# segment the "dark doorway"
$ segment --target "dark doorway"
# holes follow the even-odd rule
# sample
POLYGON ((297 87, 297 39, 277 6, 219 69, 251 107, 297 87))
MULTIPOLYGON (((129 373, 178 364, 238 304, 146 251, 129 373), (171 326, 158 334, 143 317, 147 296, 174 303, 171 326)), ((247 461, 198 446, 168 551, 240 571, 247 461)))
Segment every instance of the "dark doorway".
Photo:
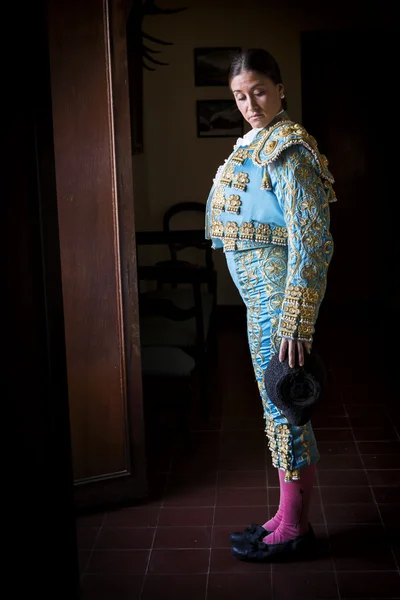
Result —
POLYGON ((395 174, 389 164, 391 78, 394 73, 394 36, 383 30, 334 31, 308 32, 302 35, 302 92, 303 124, 318 141, 321 152, 327 155, 331 169, 336 180, 335 189, 339 201, 331 207, 331 226, 335 244, 335 250, 329 274, 327 294, 321 310, 321 319, 332 321, 333 317, 345 326, 367 328, 382 327, 382 313, 390 306, 395 294, 393 273, 396 265, 394 242, 393 207, 390 191, 390 177, 394 185, 395 174))

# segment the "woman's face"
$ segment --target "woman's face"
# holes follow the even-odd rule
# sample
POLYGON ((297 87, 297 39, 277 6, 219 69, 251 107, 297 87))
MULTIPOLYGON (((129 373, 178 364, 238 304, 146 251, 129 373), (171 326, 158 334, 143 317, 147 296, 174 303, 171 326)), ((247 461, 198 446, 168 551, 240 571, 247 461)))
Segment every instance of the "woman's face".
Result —
POLYGON ((230 85, 233 94, 238 108, 246 121, 254 128, 262 128, 268 125, 279 112, 282 108, 281 101, 281 97, 284 92, 283 84, 276 84, 268 77, 260 73, 253 71, 244 71, 232 79, 230 85))

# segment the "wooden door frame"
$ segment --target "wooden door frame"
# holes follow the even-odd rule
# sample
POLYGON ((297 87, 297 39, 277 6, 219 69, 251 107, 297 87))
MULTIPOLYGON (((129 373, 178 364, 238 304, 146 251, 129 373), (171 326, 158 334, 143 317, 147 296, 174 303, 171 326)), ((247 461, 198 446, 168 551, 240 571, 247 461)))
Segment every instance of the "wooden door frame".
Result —
POLYGON ((70 407, 82 406, 78 402, 84 400, 85 421, 84 444, 90 445, 90 418, 97 418, 97 408, 103 408, 101 433, 96 431, 96 451, 89 456, 97 456, 110 450, 112 459, 104 468, 99 459, 93 469, 90 463, 75 480, 75 500, 77 510, 130 501, 147 495, 146 462, 142 392, 135 232, 126 40, 126 22, 127 6, 125 0, 75 0, 65 3, 60 0, 48 0, 56 172, 59 213, 67 355, 71 369, 69 376, 70 407), (101 361, 105 361, 108 388, 105 396, 96 380, 96 374, 105 377, 99 370, 98 354, 90 338, 91 333, 102 345, 101 361), (83 344, 83 364, 93 368, 80 389, 79 343, 83 344), (116 447, 108 432, 104 414, 115 407, 117 417, 113 417, 116 447), (98 312, 87 327, 79 314, 80 306, 87 311, 93 308, 98 312), (108 259, 104 268, 96 256, 96 247, 108 259), (79 52, 87 51, 85 70, 81 69, 79 52), (86 238, 85 233, 92 237, 85 265, 86 238), (92 298, 101 298, 106 290, 107 301, 97 305, 92 298), (90 220, 92 216, 102 220, 92 230, 90 220), (74 270, 78 252, 82 273, 74 270), (79 295, 74 296, 71 286, 78 284, 79 295), (93 60, 93 79, 87 80, 91 70, 90 60, 93 60), (104 328, 97 334, 96 318, 104 328), (110 351, 107 346, 106 335, 110 336, 110 351), (90 277, 91 269, 96 269, 94 278, 90 277), (86 403, 87 388, 91 395, 86 403), (98 119, 91 114, 98 110, 98 119), (79 325, 86 330, 80 333, 79 325))
POLYGON ((117 193, 119 208, 120 258, 124 328, 124 340, 125 344, 127 403, 131 467, 136 474, 136 484, 132 492, 133 496, 143 496, 147 488, 145 443, 143 422, 142 385, 140 346, 137 258, 135 230, 133 181, 132 166, 132 149, 130 131, 130 118, 129 85, 126 32, 127 12, 127 0, 108 0, 109 5, 112 87, 113 95, 117 193))

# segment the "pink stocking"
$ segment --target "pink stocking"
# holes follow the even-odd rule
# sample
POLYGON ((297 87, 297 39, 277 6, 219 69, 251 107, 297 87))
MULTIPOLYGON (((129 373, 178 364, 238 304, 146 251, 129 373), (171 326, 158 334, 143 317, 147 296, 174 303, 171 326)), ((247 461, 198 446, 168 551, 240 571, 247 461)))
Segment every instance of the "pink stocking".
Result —
POLYGON ((265 529, 273 532, 262 540, 268 544, 273 544, 285 542, 298 536, 301 536, 308 532, 309 524, 309 512, 312 493, 316 470, 316 464, 303 468, 300 472, 300 480, 288 482, 284 482, 284 471, 279 471, 280 481, 280 505, 277 515, 271 520, 272 525, 278 524, 277 528, 273 531, 268 527, 269 521, 264 525, 265 529))
POLYGON ((284 483, 285 471, 279 469, 278 472, 280 484, 280 504, 277 512, 274 517, 266 522, 263 526, 264 529, 270 532, 272 532, 276 530, 280 524, 282 519, 282 487, 284 483))

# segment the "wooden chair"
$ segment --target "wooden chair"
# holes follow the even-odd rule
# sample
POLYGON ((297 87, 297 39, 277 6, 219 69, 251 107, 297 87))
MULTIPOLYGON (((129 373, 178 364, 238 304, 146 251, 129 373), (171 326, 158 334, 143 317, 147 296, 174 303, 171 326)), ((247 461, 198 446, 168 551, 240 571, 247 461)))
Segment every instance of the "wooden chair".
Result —
POLYGON ((193 380, 195 376, 196 366, 195 360, 180 348, 154 347, 141 347, 142 376, 145 420, 147 430, 154 430, 155 421, 156 419, 164 434, 166 429, 171 429, 168 425, 171 413, 174 419, 172 425, 172 432, 175 437, 174 442, 180 441, 186 451, 191 450, 191 419, 193 407, 193 380))
MULTIPOLYGON (((167 268, 185 267, 190 268, 201 266, 207 270, 209 276, 206 285, 201 287, 205 343, 212 327, 217 303, 217 277, 213 261, 213 253, 210 241, 205 239, 203 227, 201 231, 201 237, 189 235, 178 240, 174 238, 175 229, 173 225, 177 218, 184 216, 185 223, 196 224, 192 219, 193 213, 202 215, 201 223, 204 223, 206 205, 198 202, 182 202, 172 205, 163 215, 163 231, 166 236, 170 259, 156 263, 160 266, 167 268), (179 257, 184 253, 188 254, 191 250, 191 260, 185 260, 179 257)), ((181 285, 174 283, 167 288, 159 284, 158 290, 153 294, 169 299, 182 308, 187 308, 193 304, 192 293, 181 285)))
POLYGON ((193 407, 194 395, 197 389, 201 413, 206 419, 208 415, 208 397, 206 387, 204 355, 204 332, 201 287, 207 280, 207 272, 204 268, 189 269, 185 267, 165 268, 165 266, 138 266, 141 349, 142 355, 142 373, 145 381, 165 380, 168 388, 178 383, 179 389, 175 395, 177 414, 180 433, 190 430, 189 421, 190 411, 193 407), (187 284, 192 292, 192 305, 186 308, 177 306, 171 299, 151 295, 145 292, 140 294, 140 284, 151 281, 162 284, 187 284), (194 342, 188 333, 192 330, 187 323, 194 324, 194 342))
MULTIPOLYGON (((216 294, 212 290, 216 290, 216 275, 213 265, 207 264, 203 266, 178 259, 172 253, 172 258, 148 267, 139 265, 138 270, 140 283, 152 281, 155 285, 153 290, 140 291, 141 302, 147 301, 147 306, 151 306, 151 302, 158 303, 158 307, 163 307, 163 311, 142 313, 140 319, 142 347, 150 347, 179 348, 195 359, 198 376, 197 381, 204 418, 208 416, 208 382, 206 368, 206 358, 216 361, 216 336, 211 333, 216 304, 216 294), (173 306, 177 309, 174 315, 173 306)), ((174 251, 193 245, 204 249, 209 246, 208 241, 204 239, 204 231, 186 231, 140 232, 136 237, 138 247, 145 244, 164 244, 174 251)))
MULTIPOLYGON (((195 248, 203 253, 202 264, 207 268, 210 274, 215 273, 214 267, 212 250, 210 242, 203 235, 202 239, 196 238, 192 239, 189 237, 180 241, 175 241, 171 240, 168 245, 170 254, 170 259, 173 263, 177 263, 179 259, 179 254, 189 248, 195 248)), ((197 213, 202 215, 202 222, 204 224, 206 205, 198 202, 181 202, 173 205, 164 213, 163 220, 163 231, 168 235, 174 230, 173 223, 176 217, 185 215, 188 219, 188 214, 197 213)), ((216 277, 211 277, 208 286, 208 290, 216 299, 216 277)), ((188 261, 181 261, 187 264, 188 261)))

